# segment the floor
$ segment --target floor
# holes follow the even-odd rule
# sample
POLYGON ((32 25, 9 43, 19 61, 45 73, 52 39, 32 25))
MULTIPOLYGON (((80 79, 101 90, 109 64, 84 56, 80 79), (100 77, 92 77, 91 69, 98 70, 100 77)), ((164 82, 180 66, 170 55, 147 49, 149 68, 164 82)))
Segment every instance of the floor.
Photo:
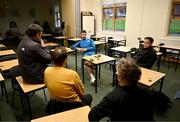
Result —
MULTIPOLYGON (((166 61, 165 63, 161 63, 160 73, 161 72, 166 73, 165 79, 163 87, 163 92, 170 97, 170 98, 173 102, 173 106, 166 112, 164 114, 160 115, 155 114, 155 120, 158 121, 180 121, 179 111, 180 109, 180 101, 174 99, 174 96, 177 91, 180 90, 180 64, 176 72, 174 71, 174 67, 169 68, 168 70, 167 63, 166 61)), ((0 95, 0 120, 3 121, 29 121, 29 118, 27 113, 22 111, 19 94, 18 93, 15 95, 14 106, 12 106, 12 95, 13 89, 12 91, 10 80, 8 79, 5 81, 8 93, 8 96, 11 102, 7 103, 5 97, 4 97, 0 95)), ((101 77, 98 81, 98 93, 95 93, 94 87, 91 86, 89 82, 89 77, 86 71, 85 76, 85 81, 84 85, 85 89, 85 93, 89 93, 92 94, 93 98, 92 106, 94 106, 99 103, 104 96, 113 88, 111 83, 112 81, 112 72, 109 68, 109 65, 104 65, 100 68, 102 68, 101 77)), ((38 118, 44 116, 45 116, 45 109, 47 102, 48 101, 45 101, 43 92, 42 90, 40 91, 35 92, 35 94, 31 94, 29 97, 30 99, 33 117, 34 118, 38 118)), ((68 68, 75 69, 74 57, 75 56, 71 54, 68 58, 68 68)), ((78 55, 78 72, 82 79, 81 72, 81 65, 80 63, 81 55, 78 55)), ((158 83, 151 87, 154 88, 159 88, 159 84, 158 83)), ((47 89, 46 88, 46 94, 48 97, 49 101, 49 97, 47 89)), ((153 68, 155 71, 157 68, 155 65, 153 68)), ((106 119, 105 119, 101 121, 106 121, 106 119)))

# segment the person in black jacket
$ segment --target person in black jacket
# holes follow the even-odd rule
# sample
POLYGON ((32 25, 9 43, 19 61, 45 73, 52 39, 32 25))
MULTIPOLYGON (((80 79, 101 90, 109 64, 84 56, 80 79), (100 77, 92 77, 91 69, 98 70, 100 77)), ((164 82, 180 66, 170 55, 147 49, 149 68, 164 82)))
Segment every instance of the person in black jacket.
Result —
POLYGON ((51 55, 49 50, 44 48, 44 43, 42 39, 41 40, 42 31, 43 31, 42 27, 36 24, 33 24, 29 25, 27 30, 26 31, 27 36, 21 41, 19 45, 17 50, 18 56, 19 65, 21 70, 21 74, 23 78, 26 82, 35 84, 38 83, 43 83, 44 75, 44 71, 47 66, 47 64, 51 62, 51 55))
POLYGON ((106 117, 110 117, 111 121, 153 121, 153 98, 152 93, 148 88, 144 88, 136 85, 141 76, 141 71, 140 69, 134 61, 133 59, 128 59, 122 58, 119 63, 117 67, 117 69, 118 87, 113 89, 111 92, 107 94, 99 104, 92 108, 90 112, 89 113, 88 117, 90 121, 98 121, 103 118, 106 117))
POLYGON ((155 60, 156 62, 157 56, 157 55, 155 51, 152 46, 153 42, 154 41, 152 37, 145 37, 144 39, 144 43, 143 48, 139 48, 137 51, 136 50, 134 55, 133 58, 139 66, 150 69, 154 64, 155 60))

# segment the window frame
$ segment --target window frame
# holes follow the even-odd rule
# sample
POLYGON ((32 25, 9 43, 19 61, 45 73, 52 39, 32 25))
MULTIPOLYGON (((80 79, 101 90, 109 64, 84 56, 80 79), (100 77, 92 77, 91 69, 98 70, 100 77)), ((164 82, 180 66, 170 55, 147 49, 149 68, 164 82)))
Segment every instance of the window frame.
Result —
POLYGON ((111 31, 123 31, 124 33, 125 29, 125 28, 122 30, 116 30, 115 26, 115 22, 118 20, 126 20, 126 16, 125 14, 125 17, 117 17, 117 11, 116 13, 118 7, 119 8, 125 8, 125 13, 126 13, 127 7, 127 1, 124 5, 124 3, 116 3, 107 5, 103 5, 102 3, 102 30, 107 31, 109 30, 107 28, 106 30, 104 26, 104 22, 107 18, 108 19, 112 20, 112 26, 113 26, 111 31), (114 14, 113 13, 113 17, 109 18, 105 17, 104 10, 105 9, 111 9, 110 8, 114 10, 112 10, 114 14))

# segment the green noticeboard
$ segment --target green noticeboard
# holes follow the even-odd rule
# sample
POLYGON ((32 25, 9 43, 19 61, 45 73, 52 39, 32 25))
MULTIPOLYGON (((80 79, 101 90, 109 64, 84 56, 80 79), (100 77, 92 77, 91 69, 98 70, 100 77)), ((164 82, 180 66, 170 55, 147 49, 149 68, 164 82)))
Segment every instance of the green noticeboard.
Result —
POLYGON ((169 34, 180 34, 180 20, 171 20, 171 22, 169 28, 169 34))
POLYGON ((103 30, 113 30, 113 20, 109 19, 104 19, 103 24, 103 30))
POLYGON ((115 20, 115 30, 125 30, 125 20, 115 20))

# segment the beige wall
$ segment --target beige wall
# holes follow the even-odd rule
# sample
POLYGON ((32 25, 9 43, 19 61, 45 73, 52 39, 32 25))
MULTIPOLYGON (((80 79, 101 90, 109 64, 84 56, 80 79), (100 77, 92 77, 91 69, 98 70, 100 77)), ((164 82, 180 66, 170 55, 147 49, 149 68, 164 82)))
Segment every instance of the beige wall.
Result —
POLYGON ((37 20, 41 22, 42 25, 45 20, 49 21, 50 26, 53 28, 54 28, 54 17, 53 12, 51 15, 49 9, 51 7, 53 11, 53 2, 46 2, 48 1, 43 2, 40 0, 8 0, 8 8, 6 8, 6 16, 0 18, 0 31, 3 35, 9 28, 9 21, 16 21, 17 24, 19 28, 20 32, 22 32, 23 33, 25 29, 29 24, 33 23, 34 20, 37 20), (19 11, 20 15, 19 17, 15 17, 11 15, 11 10, 13 9, 17 9, 19 11), (35 9, 36 13, 36 18, 32 18, 29 14, 29 9, 35 9))
POLYGON ((65 20, 65 36, 75 36, 76 34, 75 18, 75 0, 60 0, 62 1, 61 5, 62 3, 62 16, 64 22, 65 20))
POLYGON ((166 37, 167 33, 169 20, 171 5, 171 0, 127 0, 127 8, 126 27, 125 32, 104 31, 102 31, 102 11, 101 0, 81 0, 81 11, 90 11, 94 13, 95 14, 96 22, 96 29, 97 35, 108 36, 112 36, 116 38, 118 37, 121 38, 125 35, 127 39, 127 46, 131 46, 131 47, 135 46, 137 47, 138 46, 138 42, 137 37, 139 37, 143 38, 146 36, 152 36, 155 40, 154 44, 156 44, 163 40, 172 40, 173 42, 174 43, 170 43, 175 45, 180 44, 180 38, 176 38, 178 41, 174 41, 175 39, 172 39, 174 37, 166 37))

